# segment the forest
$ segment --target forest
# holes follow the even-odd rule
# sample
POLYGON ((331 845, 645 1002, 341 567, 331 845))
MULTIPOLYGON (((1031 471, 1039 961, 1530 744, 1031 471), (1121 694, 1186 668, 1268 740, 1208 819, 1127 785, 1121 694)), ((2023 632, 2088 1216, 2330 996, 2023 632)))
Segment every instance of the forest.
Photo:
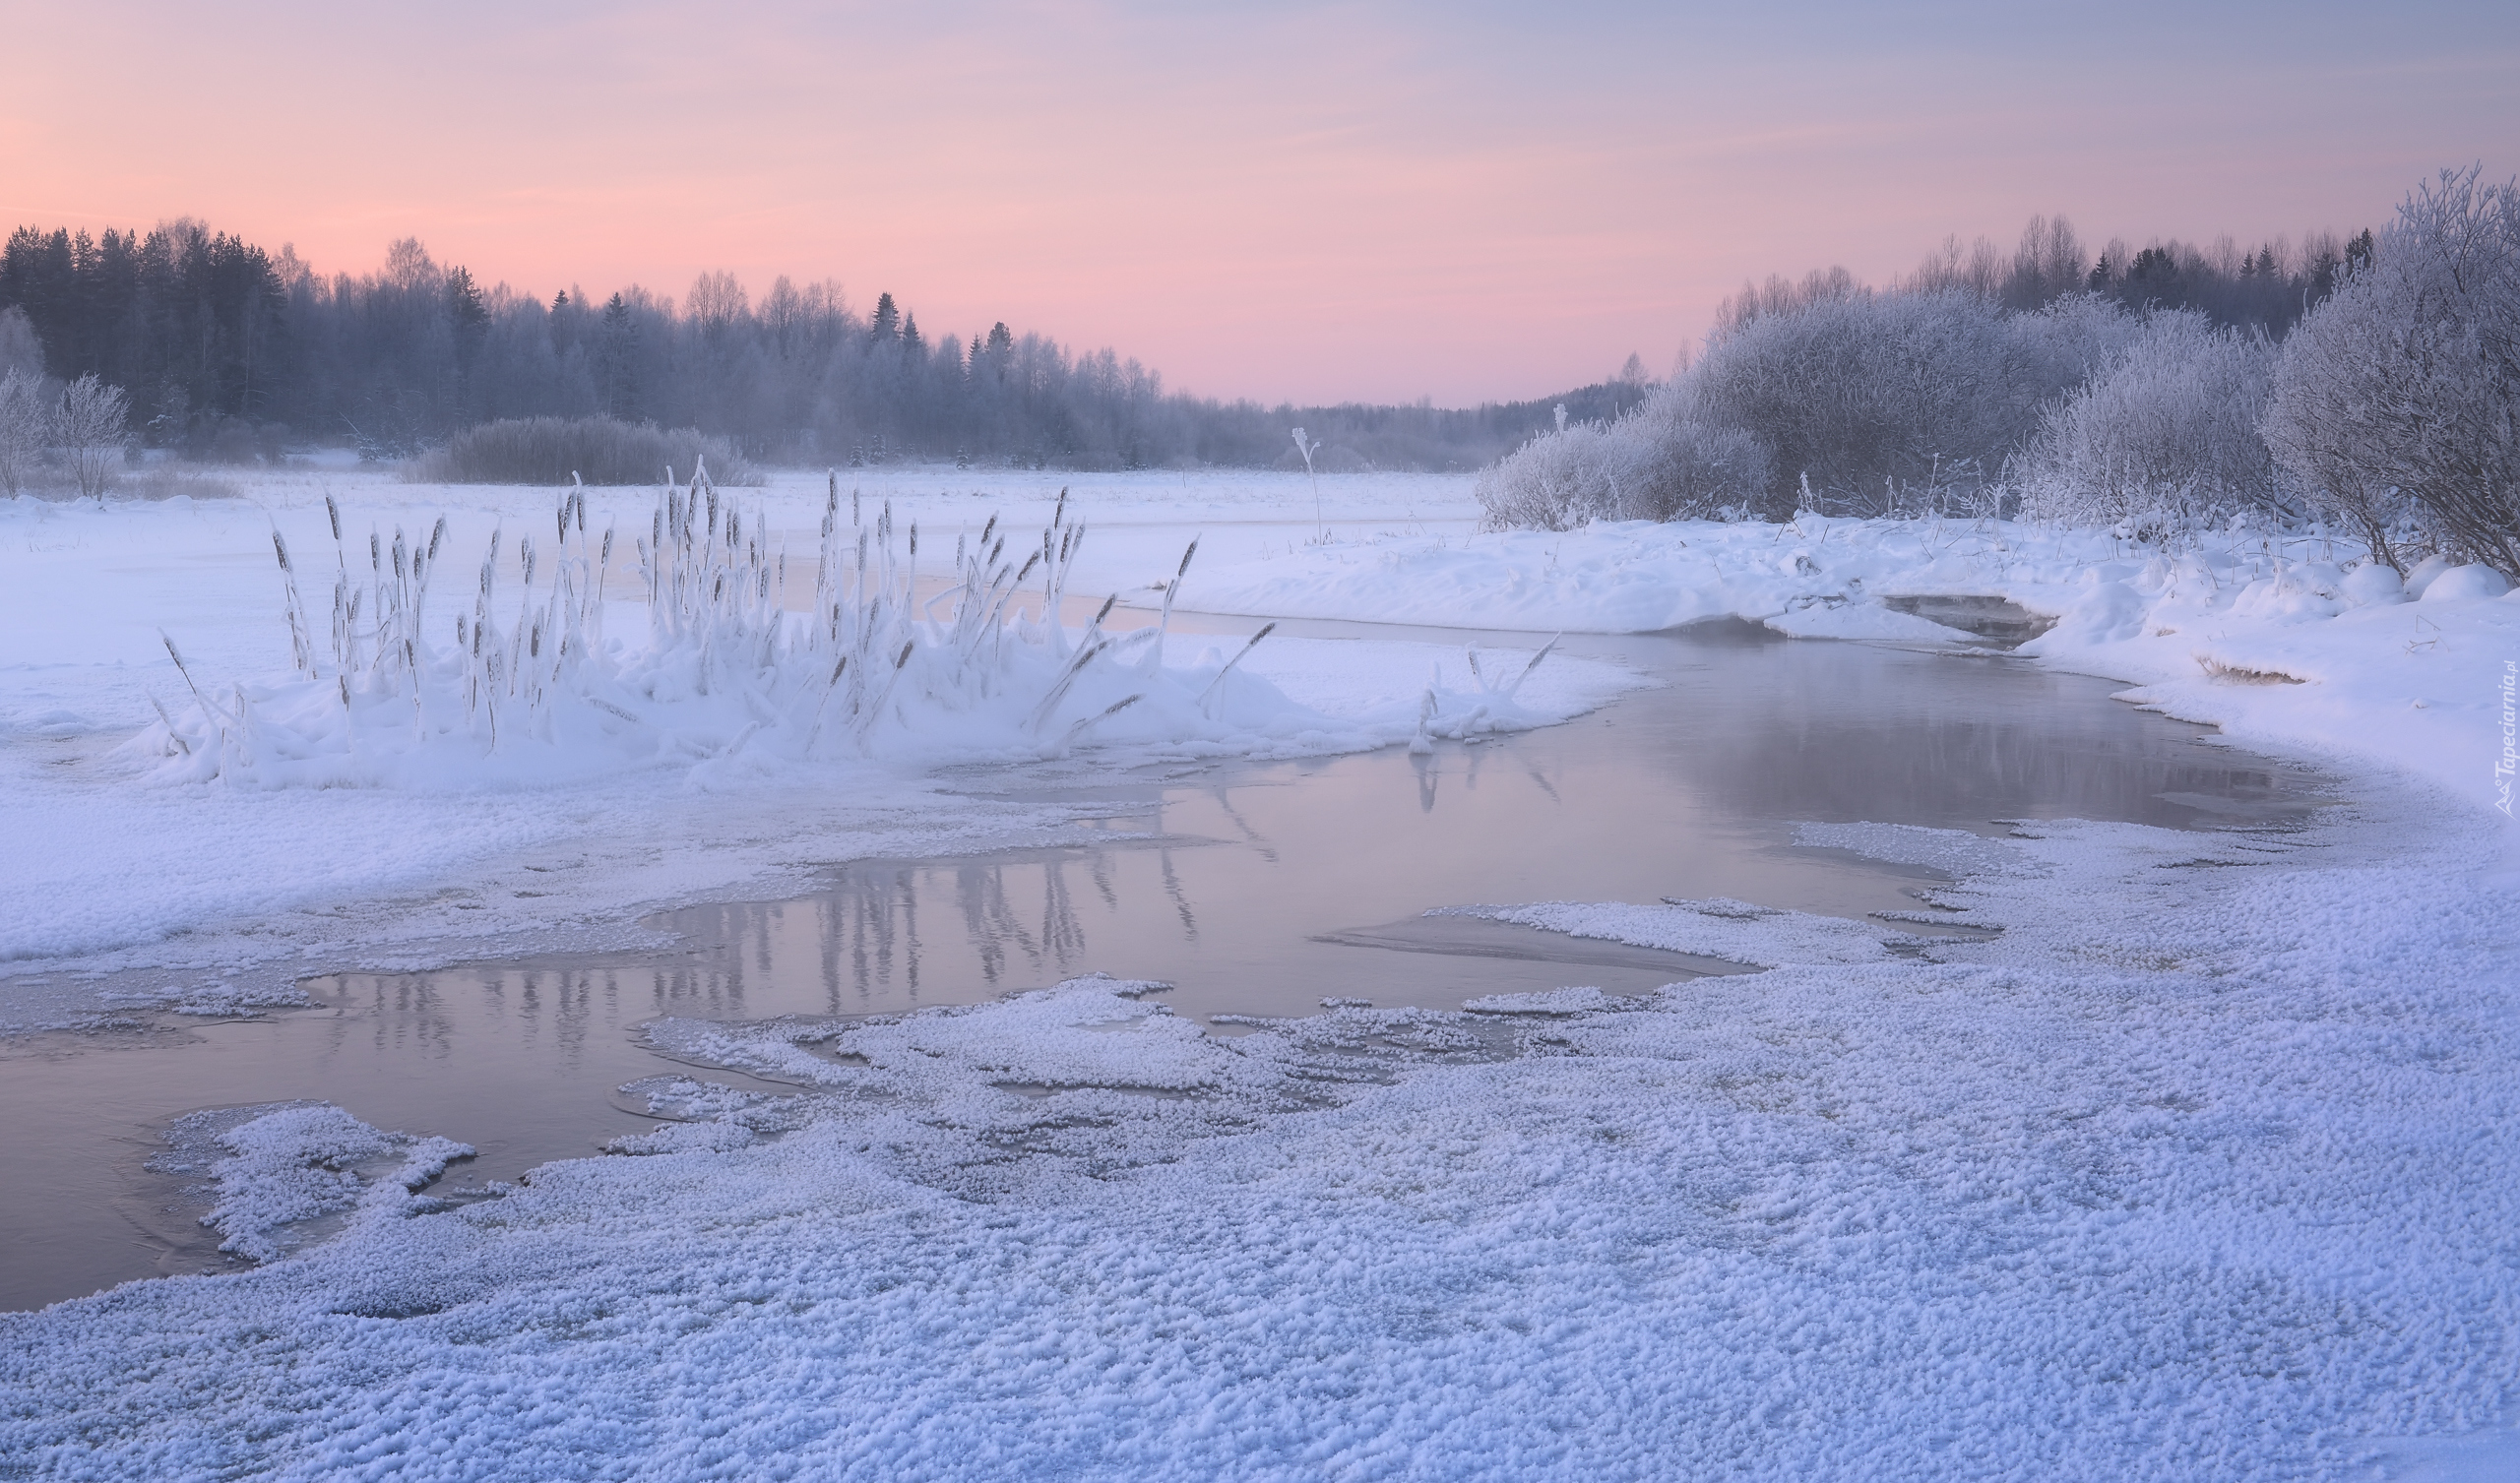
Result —
POLYGON ((1646 375, 1634 356, 1623 375, 1539 401, 1455 410, 1422 405, 1267 406, 1167 393, 1161 373, 1106 348, 1081 352, 998 322, 981 335, 932 334, 887 291, 861 314, 835 283, 777 279, 756 300, 731 274, 702 274, 678 302, 632 286, 599 298, 573 287, 544 302, 434 261, 416 239, 395 243, 379 273, 322 276, 285 248, 277 253, 187 219, 136 231, 19 227, 0 251, 0 316, 21 313, 35 372, 67 385, 89 376, 125 392, 134 433, 147 444, 214 463, 271 459, 292 444, 352 442, 372 458, 397 461, 439 445, 465 429, 503 419, 598 416, 711 434, 764 463, 863 464, 914 459, 1093 468, 1275 464, 1294 458, 1288 428, 1304 424, 1324 445, 1325 467, 1476 468, 1550 423, 1559 402, 1579 419, 1617 417, 1643 401, 1646 375))

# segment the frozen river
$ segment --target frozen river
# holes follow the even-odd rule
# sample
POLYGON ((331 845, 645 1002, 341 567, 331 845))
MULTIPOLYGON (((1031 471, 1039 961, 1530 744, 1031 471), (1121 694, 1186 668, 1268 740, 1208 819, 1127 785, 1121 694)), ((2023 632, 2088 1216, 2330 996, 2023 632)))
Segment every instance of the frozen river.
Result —
MULTIPOLYGON (((1110 836, 1106 843, 954 859, 857 861, 801 898, 687 908, 654 919, 680 939, 665 952, 483 964, 410 975, 348 974, 307 982, 314 1008, 214 1023, 167 1015, 140 1029, 37 1037, 7 1049, 0 1103, 13 1135, 0 1148, 1 1307, 29 1308, 133 1277, 224 1266, 175 1178, 146 1169, 171 1118, 198 1108, 301 1098, 331 1101, 377 1127, 446 1135, 480 1150, 447 1185, 504 1179, 650 1126, 614 1088, 672 1067, 641 1044, 640 1025, 662 1016, 730 1020, 877 1014, 985 999, 1091 970, 1172 981, 1174 1009, 1194 1017, 1311 1014, 1325 997, 1444 1008, 1482 995, 1588 983, 1630 993, 1732 965, 1422 912, 1467 903, 1721 896, 1846 917, 1914 910, 1927 872, 1792 844, 1795 822, 1866 820, 2001 833, 2001 821, 2074 817, 2202 829, 2283 822, 2313 806, 2318 780, 2108 698, 2116 686, 1999 657, 1967 657, 1699 628, 1680 635, 1568 640, 1567 649, 1634 664, 1662 682, 1572 723, 1476 745, 1108 775, 989 772, 958 780, 968 790, 1052 799, 1110 836)), ((1466 635, 1318 624, 1289 630, 1462 641, 1466 635)), ((1240 633, 1257 624, 1208 619, 1199 627, 1240 633)))

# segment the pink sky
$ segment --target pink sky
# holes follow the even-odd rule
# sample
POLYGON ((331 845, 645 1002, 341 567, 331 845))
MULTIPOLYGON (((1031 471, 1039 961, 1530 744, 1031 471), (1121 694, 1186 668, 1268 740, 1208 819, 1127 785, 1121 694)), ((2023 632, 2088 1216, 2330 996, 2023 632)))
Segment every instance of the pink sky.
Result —
POLYGON ((79 6, 12 6, 10 85, 0 91, 0 225, 135 226, 185 214, 334 271, 372 271, 392 238, 418 235, 438 260, 544 296, 573 282, 599 294, 633 281, 677 298, 701 270, 732 270, 757 295, 776 275, 842 280, 861 308, 889 288, 932 334, 1008 324, 1141 358, 1176 388, 1230 398, 1471 402, 1539 396, 1609 375, 1634 350, 1660 372, 1742 278, 1841 263, 1867 278, 1905 272, 1948 233, 2011 241, 2032 213, 2066 213, 2086 237, 2259 238, 2378 223, 2415 180, 2447 163, 2520 171, 2520 6, 2229 7, 2139 5, 1738 8, 1365 4, 1242 6, 1021 3, 920 6, 268 3, 250 8, 89 0, 79 6))

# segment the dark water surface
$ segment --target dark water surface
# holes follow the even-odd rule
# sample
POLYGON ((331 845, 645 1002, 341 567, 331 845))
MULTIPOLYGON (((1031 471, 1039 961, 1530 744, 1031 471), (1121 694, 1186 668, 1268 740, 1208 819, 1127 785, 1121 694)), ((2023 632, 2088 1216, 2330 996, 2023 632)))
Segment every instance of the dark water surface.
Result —
MULTIPOLYGON (((1327 995, 1446 1008, 1478 995, 1587 984, 1632 994, 1723 964, 1493 924, 1421 917, 1426 908, 1464 903, 1719 896, 1843 916, 1907 907, 1929 873, 1791 845, 1794 821, 1879 821, 2001 833, 1997 820, 2078 817, 2199 829, 2277 820, 2306 811, 2320 780, 2107 698, 2117 686, 2003 659, 1702 632, 1567 641, 1569 650, 1624 659, 1666 682, 1566 725, 1475 746, 1110 777, 1082 788, 999 772, 962 777, 972 791, 1022 791, 1077 807, 1108 842, 959 859, 856 862, 801 899, 687 908, 653 919, 682 938, 666 952, 308 980, 316 1008, 222 1023, 164 1017, 139 1029, 41 1038, 0 1049, 0 1307, 28 1308, 135 1277, 223 1266, 175 1180, 144 1170, 169 1119, 197 1108, 300 1098, 331 1100, 380 1128, 447 1135, 480 1150, 449 1183, 501 1179, 652 1125, 614 1101, 618 1084, 672 1068, 637 1042, 639 1024, 664 1014, 733 1020, 880 1013, 985 999, 1090 970, 1175 982, 1168 1000, 1182 1014, 1309 1014, 1327 995)), ((1290 624, 1312 632, 1463 641, 1459 633, 1290 624)))

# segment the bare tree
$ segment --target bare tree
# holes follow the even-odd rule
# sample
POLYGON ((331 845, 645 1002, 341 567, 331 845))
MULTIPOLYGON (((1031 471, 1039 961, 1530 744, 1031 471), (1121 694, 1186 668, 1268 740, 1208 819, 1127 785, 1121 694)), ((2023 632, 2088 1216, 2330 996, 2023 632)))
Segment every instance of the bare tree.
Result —
POLYGON ((2061 215, 2052 218, 2034 216, 2026 226, 2003 286, 2003 298, 2008 307, 2018 310, 2035 309, 2085 288, 2089 266, 2071 221, 2061 215))
POLYGON ((55 439, 69 455, 81 495, 101 500, 108 480, 112 460, 120 455, 126 430, 128 401, 122 388, 105 385, 91 373, 71 384, 64 393, 52 431, 55 439))
POLYGON ((34 459, 49 440, 53 406, 36 376, 13 367, 0 374, 0 494, 16 495, 32 476, 34 459))
POLYGON ((2401 495, 2414 499, 2446 546, 2520 578, 2520 182, 2481 186, 2475 167, 2443 173, 2412 195, 2377 243, 2375 254, 2303 320, 2287 343, 2262 430, 2275 458, 2320 502, 2361 525, 2387 560, 2386 526, 2401 495))

